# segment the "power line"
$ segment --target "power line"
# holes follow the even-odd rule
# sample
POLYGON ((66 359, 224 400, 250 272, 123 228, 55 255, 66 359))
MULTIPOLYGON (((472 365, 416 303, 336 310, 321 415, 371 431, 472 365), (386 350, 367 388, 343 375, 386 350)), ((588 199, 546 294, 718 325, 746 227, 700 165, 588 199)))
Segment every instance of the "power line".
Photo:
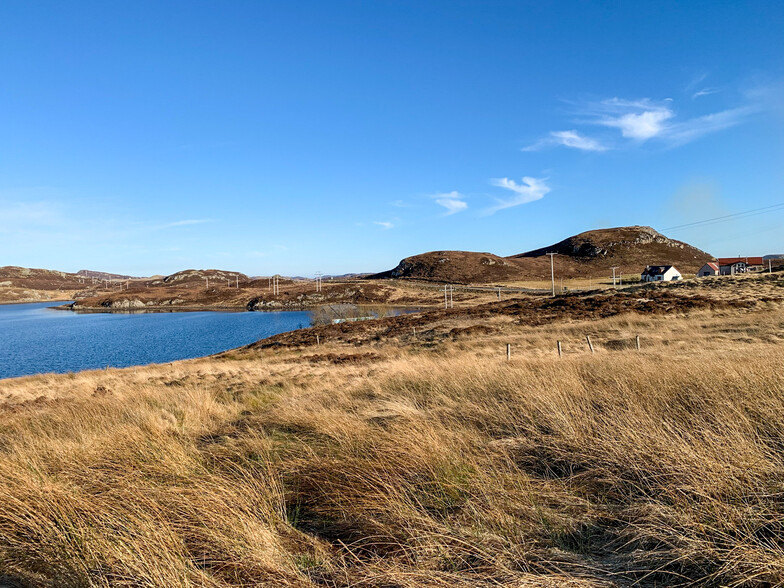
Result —
POLYGON ((706 225, 714 224, 737 218, 743 218, 749 216, 753 216, 767 212, 772 212, 780 209, 784 209, 784 203, 779 203, 769 206, 745 211, 693 222, 665 228, 663 231, 669 231, 706 225))
POLYGON ((553 299, 555 296, 555 291, 554 270, 554 261, 553 263, 555 253, 546 253, 550 256, 551 260, 551 274, 552 294, 553 299))

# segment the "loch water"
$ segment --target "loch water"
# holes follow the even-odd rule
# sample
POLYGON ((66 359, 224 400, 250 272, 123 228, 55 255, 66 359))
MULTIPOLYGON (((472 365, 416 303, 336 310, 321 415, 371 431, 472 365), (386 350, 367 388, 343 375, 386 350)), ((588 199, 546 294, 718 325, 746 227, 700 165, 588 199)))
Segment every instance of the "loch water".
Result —
POLYGON ((276 334, 310 326, 312 319, 311 313, 302 311, 270 312, 222 312, 98 313, 81 314, 52 308, 64 302, 0 305, 0 378, 52 372, 61 373, 109 367, 124 367, 166 362, 209 355, 251 343, 276 334))

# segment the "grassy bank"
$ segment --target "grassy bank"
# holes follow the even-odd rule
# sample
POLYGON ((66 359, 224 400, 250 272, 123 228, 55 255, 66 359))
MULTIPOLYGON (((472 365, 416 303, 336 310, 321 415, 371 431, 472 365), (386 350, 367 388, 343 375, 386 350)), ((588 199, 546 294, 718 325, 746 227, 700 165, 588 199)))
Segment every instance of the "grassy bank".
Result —
POLYGON ((334 340, 320 346, 249 350, 168 365, 10 380, 0 384, 3 407, 0 435, 0 572, 11 581, 33 586, 587 586, 638 585, 771 586, 784 584, 784 444, 784 349, 781 344, 784 313, 777 304, 744 313, 702 311, 678 317, 625 315, 596 321, 529 327, 497 318, 488 330, 461 331, 459 336, 367 342, 357 346, 334 340), (640 352, 627 343, 642 331, 644 345, 640 352), (564 341, 565 357, 557 358, 554 340, 564 341), (583 341, 590 332, 597 350, 592 355, 583 341), (513 361, 505 361, 505 342, 513 342, 513 361))

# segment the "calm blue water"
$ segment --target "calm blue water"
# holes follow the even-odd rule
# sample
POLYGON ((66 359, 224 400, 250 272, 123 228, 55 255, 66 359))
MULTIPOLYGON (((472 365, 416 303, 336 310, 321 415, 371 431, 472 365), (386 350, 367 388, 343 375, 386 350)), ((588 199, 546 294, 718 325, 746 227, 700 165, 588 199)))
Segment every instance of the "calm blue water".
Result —
POLYGON ((0 378, 50 372, 66 372, 107 367, 121 367, 165 362, 208 355, 247 344, 278 333, 311 326, 311 315, 307 312, 188 312, 129 314, 102 313, 84 314, 49 309, 64 303, 45 303, 0 305, 0 378))

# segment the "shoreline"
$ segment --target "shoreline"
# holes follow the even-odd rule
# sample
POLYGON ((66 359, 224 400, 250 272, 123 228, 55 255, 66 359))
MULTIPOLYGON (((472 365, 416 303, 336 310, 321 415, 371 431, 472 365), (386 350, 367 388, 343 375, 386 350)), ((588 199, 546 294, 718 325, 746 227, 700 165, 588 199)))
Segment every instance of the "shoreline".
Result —
MULTIPOLYGON (((112 313, 119 314, 171 313, 176 312, 259 312, 263 313, 286 312, 312 312, 322 308, 330 308, 329 304, 311 305, 304 305, 293 307, 267 308, 250 310, 246 305, 158 305, 135 308, 89 307, 74 308, 69 304, 51 307, 52 310, 67 311, 82 314, 112 313)), ((359 304, 353 305, 360 308, 365 307, 409 310, 413 312, 432 309, 431 307, 420 305, 390 304, 373 303, 371 304, 359 304)))
POLYGON ((22 300, 4 301, 0 300, 0 305, 25 304, 50 303, 49 302, 57 303, 55 302, 68 302, 72 300, 72 298, 66 298, 62 299, 35 300, 22 300))

